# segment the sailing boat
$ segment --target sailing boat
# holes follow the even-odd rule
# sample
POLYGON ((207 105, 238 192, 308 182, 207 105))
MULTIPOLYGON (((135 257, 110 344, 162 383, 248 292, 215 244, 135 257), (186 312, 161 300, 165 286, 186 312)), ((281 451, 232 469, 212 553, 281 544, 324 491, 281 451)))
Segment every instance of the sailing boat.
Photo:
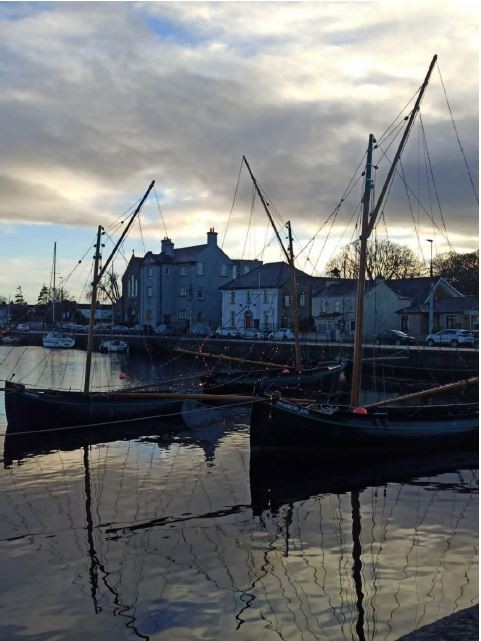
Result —
POLYGON ((373 183, 372 177, 374 136, 370 134, 367 153, 360 248, 359 271, 357 289, 356 326, 354 347, 351 398, 350 406, 334 406, 314 400, 302 402, 282 399, 279 395, 269 395, 264 404, 254 405, 251 420, 251 447, 253 451, 279 449, 303 448, 308 451, 318 448, 325 450, 360 451, 383 449, 401 450, 413 448, 427 450, 450 447, 455 444, 474 448, 477 441, 479 404, 460 404, 415 406, 393 405, 425 396, 452 390, 478 383, 478 377, 449 385, 359 407, 360 384, 362 360, 362 341, 367 242, 374 226, 416 116, 437 57, 434 56, 411 113, 397 151, 374 209, 370 213, 370 206, 373 183))
MULTIPOLYGON (((112 424, 127 421, 180 417, 183 400, 216 400, 201 394, 187 394, 168 392, 123 390, 106 392, 91 392, 90 387, 91 365, 94 337, 93 330, 98 286, 114 255, 124 239, 154 185, 153 180, 132 215, 121 236, 104 265, 100 269, 102 227, 98 226, 94 264, 86 361, 84 387, 83 391, 29 388, 22 384, 5 381, 5 407, 8 426, 7 433, 23 434, 54 431, 52 430, 96 427, 100 429, 112 424)), ((252 397, 242 397, 236 396, 235 401, 252 401, 252 397)), ((227 397, 221 397, 224 403, 227 397)))
MULTIPOLYGON (((325 388, 332 386, 347 366, 349 360, 341 358, 319 363, 315 366, 306 367, 302 357, 300 339, 297 276, 303 272, 296 272, 294 256, 292 231, 290 220, 286 224, 288 235, 288 248, 285 247, 263 194, 245 156, 241 159, 245 165, 270 223, 274 231, 287 263, 283 262, 270 265, 278 270, 274 280, 278 286, 289 280, 292 321, 294 337, 294 365, 241 359, 223 354, 219 357, 227 361, 232 361, 258 366, 252 371, 242 370, 210 373, 200 380, 205 390, 214 390, 219 393, 258 393, 273 389, 286 393, 302 394, 304 390, 325 388)), ((186 350, 178 349, 176 351, 186 352, 186 350)), ((214 356, 209 354, 201 354, 205 356, 214 356)))
MULTIPOLYGON (((53 330, 42 337, 42 341, 43 347, 50 348, 71 348, 75 346, 75 339, 67 334, 53 330)), ((52 300, 52 325, 55 326, 55 304, 57 291, 56 290, 56 242, 54 243, 53 264, 53 277, 52 300)))

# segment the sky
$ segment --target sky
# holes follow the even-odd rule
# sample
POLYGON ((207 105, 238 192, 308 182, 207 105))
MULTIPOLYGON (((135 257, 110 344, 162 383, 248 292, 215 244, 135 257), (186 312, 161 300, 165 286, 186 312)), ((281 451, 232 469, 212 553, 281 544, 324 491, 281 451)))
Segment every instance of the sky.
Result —
MULTIPOLYGON (((382 216, 376 228, 377 237, 409 245, 420 259, 428 260, 431 238, 435 255, 449 250, 474 251, 478 245, 478 8, 475 2, 405 2, 152 2, 0 3, 0 296, 13 296, 20 285, 28 302, 35 303, 42 284, 51 282, 53 243, 57 242, 57 274, 70 294, 79 301, 86 292, 97 225, 111 229, 142 196, 153 178, 156 187, 114 263, 114 270, 122 274, 131 253, 159 252, 161 240, 167 234, 177 247, 202 244, 210 227, 218 232, 218 243, 231 258, 282 259, 259 199, 252 199, 252 183, 240 160, 245 154, 256 178, 284 222, 292 221, 297 267, 320 276, 327 261, 357 236, 356 222, 362 190, 360 174, 370 132, 379 140, 400 113, 405 116, 435 54, 439 57, 382 216), (358 178, 340 208, 335 210, 354 175, 358 178)), ((375 152, 376 171, 375 194, 381 191, 383 174, 394 151, 389 138, 375 152)), ((106 253, 117 237, 112 234, 105 238, 106 253)))

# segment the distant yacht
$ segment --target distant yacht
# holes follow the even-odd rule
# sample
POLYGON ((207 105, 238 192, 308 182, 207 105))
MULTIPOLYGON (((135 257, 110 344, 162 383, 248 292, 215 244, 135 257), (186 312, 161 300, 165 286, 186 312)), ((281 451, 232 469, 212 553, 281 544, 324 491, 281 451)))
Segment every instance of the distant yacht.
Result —
MULTIPOLYGON (((72 337, 57 331, 51 331, 42 337, 43 347, 50 348, 70 348, 75 346, 75 339, 72 337)), ((52 321, 55 325, 55 309, 56 287, 56 242, 54 243, 53 264, 53 280, 52 303, 52 321)))
POLYGON ((50 348, 71 348, 75 346, 75 339, 72 337, 60 332, 52 331, 45 335, 42 339, 43 347, 50 348))

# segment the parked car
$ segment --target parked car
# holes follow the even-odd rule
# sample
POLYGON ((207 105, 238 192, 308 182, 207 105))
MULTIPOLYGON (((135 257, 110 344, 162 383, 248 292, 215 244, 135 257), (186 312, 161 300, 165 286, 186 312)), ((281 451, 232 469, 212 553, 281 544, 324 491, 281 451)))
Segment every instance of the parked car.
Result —
POLYGON ((193 325, 190 331, 190 334, 197 336, 208 337, 212 335, 212 330, 208 325, 204 324, 195 324, 197 325, 193 325))
POLYGON ((432 334, 428 334, 426 338, 426 343, 428 346, 432 346, 436 344, 441 345, 448 345, 452 347, 455 347, 463 345, 470 346, 474 346, 475 338, 473 334, 467 330, 453 329, 445 329, 432 334))
POLYGON ((403 331, 391 329, 387 329, 382 331, 375 336, 375 343, 378 345, 384 344, 405 345, 415 345, 417 341, 413 336, 410 336, 403 331))
POLYGON ((240 336, 245 339, 258 340, 262 338, 262 334, 261 333, 258 329, 252 328, 246 328, 242 330, 241 329, 240 336))
POLYGON ((94 326, 94 331, 104 333, 109 331, 111 327, 112 326, 108 323, 96 323, 94 326))
POLYGON ((272 340, 294 340, 295 336, 291 329, 287 328, 280 328, 272 332, 267 337, 272 340))
POLYGON ((231 338, 238 337, 242 334, 241 333, 236 327, 231 326, 228 326, 224 327, 220 327, 216 329, 215 334, 218 337, 229 337, 231 338))
POLYGON ((16 331, 28 332, 30 329, 29 325, 26 323, 19 323, 16 328, 18 330, 16 331))
POLYGON ((174 336, 176 333, 174 329, 171 325, 160 324, 155 328, 154 329, 154 334, 164 336, 174 336))
POLYGON ((125 334, 129 333, 129 329, 127 326, 121 325, 113 325, 110 332, 115 333, 125 334))

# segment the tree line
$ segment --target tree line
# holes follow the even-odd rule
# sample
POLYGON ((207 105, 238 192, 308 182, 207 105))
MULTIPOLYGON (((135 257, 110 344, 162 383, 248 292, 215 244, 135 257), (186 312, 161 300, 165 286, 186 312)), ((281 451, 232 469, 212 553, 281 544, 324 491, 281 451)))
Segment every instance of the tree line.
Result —
MULTIPOLYGON (((386 240, 374 240, 368 242, 367 255, 366 276, 369 281, 380 277, 386 279, 394 279, 430 276, 430 264, 419 260, 409 247, 386 240)), ((479 287, 479 250, 471 253, 458 253, 453 251, 437 255, 432 262, 433 277, 443 277, 453 286, 465 295, 478 295, 479 287)), ((347 245, 332 259, 327 263, 326 270, 329 276, 352 279, 357 278, 358 272, 360 241, 357 240, 347 245)))

